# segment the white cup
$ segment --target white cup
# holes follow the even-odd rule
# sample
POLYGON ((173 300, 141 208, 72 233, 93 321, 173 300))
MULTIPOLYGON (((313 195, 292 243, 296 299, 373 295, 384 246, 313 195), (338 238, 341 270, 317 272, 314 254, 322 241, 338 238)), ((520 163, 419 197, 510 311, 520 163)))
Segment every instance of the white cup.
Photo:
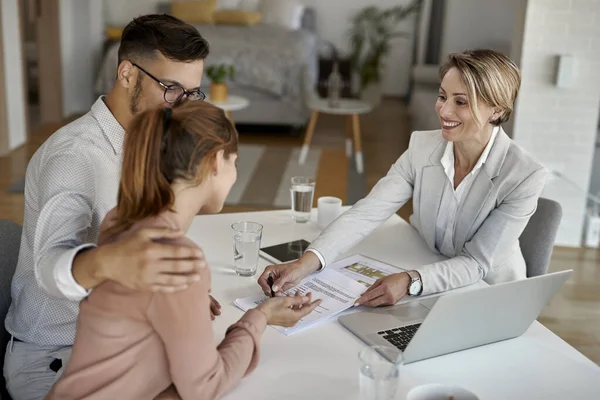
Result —
POLYGON ((341 214, 342 200, 338 198, 334 197, 327 196, 325 197, 319 197, 317 204, 318 207, 317 212, 317 221, 319 228, 323 230, 341 214))
POLYGON ((426 384, 414 388, 407 394, 407 400, 446 400, 452 398, 456 400, 478 400, 478 398, 475 394, 464 388, 455 385, 437 384, 426 384))

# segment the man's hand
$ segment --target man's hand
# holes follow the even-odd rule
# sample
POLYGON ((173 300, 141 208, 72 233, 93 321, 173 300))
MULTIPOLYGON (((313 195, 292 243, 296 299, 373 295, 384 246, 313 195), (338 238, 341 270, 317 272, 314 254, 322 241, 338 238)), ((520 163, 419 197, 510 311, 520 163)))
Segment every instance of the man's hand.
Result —
POLYGON ((115 207, 109 211, 101 222, 99 234, 97 238, 96 244, 99 246, 103 245, 110 241, 111 237, 107 234, 110 228, 113 227, 118 220, 117 215, 117 208, 115 207))
POLYGON ((178 244, 172 244, 155 241, 176 239, 183 236, 183 232, 170 230, 165 228, 141 229, 116 241, 81 253, 76 256, 73 263, 73 276, 78 283, 86 289, 92 289, 107 279, 112 280, 131 289, 145 291, 157 291, 169 293, 186 289, 192 284, 200 280, 200 269, 207 267, 203 252, 197 247, 178 244))
POLYGON ((214 320, 217 316, 221 315, 221 306, 219 302, 211 295, 210 298, 210 306, 211 316, 211 320, 214 320))
POLYGON ((276 294, 280 294, 297 285, 302 279, 318 269, 321 266, 318 258, 313 252, 306 252, 296 261, 285 264, 271 265, 267 267, 258 279, 258 283, 261 287, 267 296, 271 297, 271 290, 269 286, 268 279, 270 274, 274 280, 272 289, 276 294))
POLYGON ((409 285, 411 280, 409 275, 405 272, 387 276, 378 280, 357 300, 356 304, 374 307, 385 305, 393 305, 405 296, 408 292, 409 285))

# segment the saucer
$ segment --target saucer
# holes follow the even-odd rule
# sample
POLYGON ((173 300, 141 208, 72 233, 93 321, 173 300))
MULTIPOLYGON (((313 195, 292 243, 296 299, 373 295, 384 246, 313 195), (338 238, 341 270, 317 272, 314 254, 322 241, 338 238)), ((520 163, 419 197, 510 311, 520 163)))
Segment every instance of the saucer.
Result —
POLYGON ((451 399, 456 400, 478 400, 478 397, 473 393, 468 390, 456 385, 436 384, 426 384, 414 388, 408 393, 407 400, 449 400, 451 399))

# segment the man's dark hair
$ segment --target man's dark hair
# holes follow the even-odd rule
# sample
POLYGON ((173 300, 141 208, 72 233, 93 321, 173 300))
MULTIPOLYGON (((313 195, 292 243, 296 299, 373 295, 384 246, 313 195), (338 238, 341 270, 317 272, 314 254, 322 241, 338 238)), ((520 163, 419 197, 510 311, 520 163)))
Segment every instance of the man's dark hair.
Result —
POLYGON ((182 62, 187 62, 205 59, 209 53, 209 44, 200 34, 197 29, 175 17, 164 14, 151 14, 140 16, 135 18, 124 28, 118 53, 118 65, 124 60, 138 61, 142 59, 155 59, 157 51, 170 60, 182 62))

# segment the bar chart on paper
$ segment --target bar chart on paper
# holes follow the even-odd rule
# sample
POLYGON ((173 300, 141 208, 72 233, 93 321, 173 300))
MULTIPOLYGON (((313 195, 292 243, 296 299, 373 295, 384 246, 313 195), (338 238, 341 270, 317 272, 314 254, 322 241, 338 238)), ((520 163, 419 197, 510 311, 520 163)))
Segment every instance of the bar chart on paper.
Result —
POLYGON ((378 280, 391 274, 401 272, 405 270, 376 260, 359 254, 345 258, 333 264, 329 268, 336 269, 341 273, 354 280, 360 283, 368 288, 378 280))
MULTIPOLYGON (((293 327, 287 328, 276 326, 272 327, 286 335, 291 335, 329 319, 353 306, 362 293, 378 279, 400 271, 398 268, 361 255, 352 256, 335 262, 321 272, 308 276, 295 287, 285 292, 286 295, 295 295, 298 291, 302 296, 310 292, 313 300, 321 299, 321 304, 312 312, 303 318, 293 327)), ((255 308, 269 298, 263 294, 237 299, 233 302, 237 307, 244 311, 255 308)))

